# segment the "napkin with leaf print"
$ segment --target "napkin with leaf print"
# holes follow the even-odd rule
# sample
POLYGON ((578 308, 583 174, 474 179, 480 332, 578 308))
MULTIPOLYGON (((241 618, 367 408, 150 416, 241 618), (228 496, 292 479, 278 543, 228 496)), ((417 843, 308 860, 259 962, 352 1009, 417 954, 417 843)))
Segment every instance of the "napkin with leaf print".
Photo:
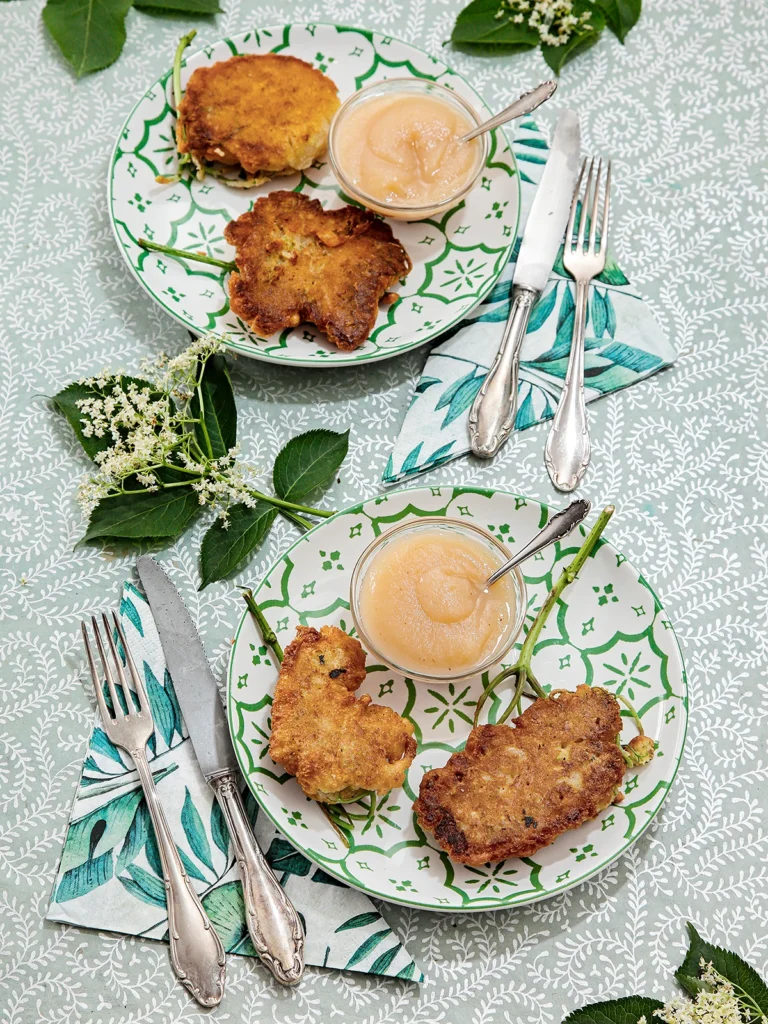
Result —
MULTIPOLYGON (((46 918, 77 926, 161 940, 167 937, 166 901, 159 853, 146 804, 131 758, 116 748, 98 723, 92 732, 46 918)), ((130 582, 124 583, 119 615, 133 658, 144 678, 157 730, 147 746, 150 765, 182 862, 228 952, 255 956, 246 925, 240 878, 223 815, 197 764, 165 662, 155 624, 144 595, 130 582)), ((250 793, 246 793, 246 809, 268 861, 302 917, 306 934, 306 963, 423 982, 422 972, 366 895, 341 884, 305 858, 261 815, 250 793)))
MULTIPOLYGON (((509 311, 512 276, 528 214, 547 159, 548 147, 534 121, 527 119, 520 123, 513 146, 521 180, 521 212, 518 236, 509 261, 489 296, 430 352, 382 479, 390 485, 469 453, 468 418, 470 408, 496 354, 509 311)), ((588 402, 629 386, 671 364, 676 358, 675 350, 649 308, 631 286, 609 251, 604 272, 590 285, 585 346, 585 393, 588 402)), ((562 246, 548 283, 531 316, 521 353, 516 430, 521 430, 553 416, 563 387, 574 321, 574 283, 563 267, 562 246)))

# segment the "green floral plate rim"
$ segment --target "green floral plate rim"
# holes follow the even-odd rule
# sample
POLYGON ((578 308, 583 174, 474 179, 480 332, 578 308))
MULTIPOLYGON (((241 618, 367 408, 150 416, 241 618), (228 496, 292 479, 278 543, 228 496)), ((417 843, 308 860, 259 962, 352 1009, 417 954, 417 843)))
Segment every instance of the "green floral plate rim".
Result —
MULTIPOLYGON (((353 353, 336 350, 314 326, 303 324, 267 338, 260 337, 230 311, 224 270, 147 251, 138 245, 139 237, 231 261, 235 251, 223 239, 225 223, 251 208, 254 200, 276 188, 296 189, 335 207, 350 201, 335 181, 326 155, 302 173, 247 190, 231 188, 209 177, 203 182, 185 179, 172 185, 159 185, 154 177, 176 171, 170 69, 141 97, 121 129, 110 162, 108 178, 108 210, 116 241, 134 277, 161 307, 197 335, 211 331, 227 337, 230 350, 260 360, 300 366, 345 366, 385 359, 428 343, 461 321, 490 291, 506 263, 516 239, 520 212, 520 183, 515 158, 503 130, 493 132, 488 160, 480 182, 461 204, 438 219, 416 222, 390 222, 412 259, 414 268, 399 288, 400 300, 381 310, 370 338, 353 353)), ((472 85, 443 62, 411 44, 372 30, 312 22, 254 29, 209 45, 188 57, 181 74, 183 85, 194 69, 239 53, 286 52, 306 60, 335 79, 342 102, 362 85, 385 78, 408 75, 437 81, 466 98, 482 114, 492 114, 472 85)))
MULTIPOLYGON (((355 820, 347 850, 317 805, 304 796, 295 780, 269 759, 270 707, 277 669, 250 616, 244 613, 238 627, 229 664, 227 706, 231 734, 243 776, 262 809, 294 846, 331 876, 376 898, 423 909, 454 912, 500 909, 544 899, 581 883, 612 863, 647 829, 662 804, 678 770, 685 742, 688 704, 687 682, 678 640, 655 592, 631 563, 606 540, 601 540, 575 583, 564 594, 541 636, 535 657, 538 678, 553 688, 571 688, 585 681, 629 696, 658 747, 655 759, 644 768, 627 770, 622 788, 625 800, 604 810, 596 819, 564 835, 533 857, 475 868, 453 863, 415 823, 411 807, 423 771, 444 764, 451 752, 462 747, 470 729, 474 704, 484 685, 479 677, 466 684, 418 684, 371 662, 361 691, 411 719, 419 748, 402 789, 377 800, 371 817, 366 800, 346 808, 355 820)), ((296 625, 336 624, 354 634, 348 603, 349 582, 354 563, 371 540, 392 525, 411 517, 442 515, 468 519, 513 546, 532 535, 547 520, 551 509, 538 501, 498 490, 444 486, 398 490, 355 504, 323 522, 294 543, 269 569, 254 595, 284 646, 292 639, 296 625)), ((531 621, 556 576, 579 547, 585 528, 524 565, 529 597, 527 620, 531 621)), ((489 720, 494 722, 510 693, 504 686, 490 703, 489 720)))

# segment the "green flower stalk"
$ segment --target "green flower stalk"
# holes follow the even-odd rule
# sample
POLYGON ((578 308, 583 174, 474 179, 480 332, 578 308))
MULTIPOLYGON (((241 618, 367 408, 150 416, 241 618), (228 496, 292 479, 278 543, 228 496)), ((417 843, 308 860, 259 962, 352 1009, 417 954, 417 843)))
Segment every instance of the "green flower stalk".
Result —
MULTIPOLYGON (((510 704, 497 720, 496 724, 504 724, 513 712, 521 713, 524 690, 527 684, 538 699, 547 699, 547 694, 533 672, 532 661, 538 639, 548 618, 566 587, 576 580, 581 569, 594 550, 599 539, 615 510, 610 504, 601 513, 572 562, 565 568, 548 594, 525 638, 518 659, 514 665, 504 669, 489 681, 477 703, 472 726, 478 727, 480 713, 488 698, 502 681, 508 678, 515 678, 515 687, 510 704)), ((635 767, 649 762, 654 755, 655 745, 653 740, 645 735, 640 717, 627 699, 620 695, 618 699, 627 707, 640 734, 620 749, 628 767, 635 767)))

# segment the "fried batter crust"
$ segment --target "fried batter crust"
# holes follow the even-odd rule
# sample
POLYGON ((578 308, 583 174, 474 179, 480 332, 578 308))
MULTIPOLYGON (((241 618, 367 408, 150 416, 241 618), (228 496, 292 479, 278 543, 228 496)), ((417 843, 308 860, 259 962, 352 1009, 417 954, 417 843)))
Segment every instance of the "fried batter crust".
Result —
POLYGON ((556 691, 548 698, 535 701, 510 725, 487 725, 473 728, 463 752, 453 754, 445 766, 425 773, 414 808, 421 827, 433 832, 439 845, 456 861, 476 866, 513 857, 527 857, 553 842, 562 832, 579 827, 614 801, 625 771, 625 762, 617 742, 621 727, 619 703, 607 690, 581 685, 574 691, 556 691))
POLYGON ((330 123, 339 105, 336 86, 330 79, 309 64, 293 56, 270 54, 238 55, 208 67, 197 68, 190 77, 178 112, 177 143, 180 152, 189 152, 200 162, 215 162, 244 168, 251 176, 263 172, 278 174, 306 168, 326 150, 330 123))
POLYGON ((354 692, 364 680, 366 655, 358 641, 336 627, 324 625, 321 630, 300 626, 293 641, 285 651, 272 706, 271 758, 295 776, 307 796, 322 802, 334 802, 352 798, 362 790, 376 790, 380 795, 401 786, 416 751, 412 724, 390 708, 372 703, 369 694, 355 699, 354 692))
POLYGON ((388 225, 368 211, 349 206, 325 212, 319 201, 298 193, 280 190, 258 199, 253 209, 226 225, 224 238, 237 249, 235 260, 239 272, 230 275, 229 285, 231 309, 259 334, 266 335, 308 321, 326 332, 329 340, 343 350, 354 350, 368 338, 377 317, 379 301, 393 284, 410 272, 412 262, 388 225))

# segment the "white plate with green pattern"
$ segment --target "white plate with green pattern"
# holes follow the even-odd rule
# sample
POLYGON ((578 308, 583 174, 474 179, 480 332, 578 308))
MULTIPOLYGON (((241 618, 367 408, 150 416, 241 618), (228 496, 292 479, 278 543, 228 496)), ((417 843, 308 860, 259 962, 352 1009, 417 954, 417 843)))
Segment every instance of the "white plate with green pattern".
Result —
MULTIPOLYGON (((257 359, 302 366, 339 366, 385 359, 430 341, 461 320, 491 289, 508 258, 516 236, 520 205, 520 192, 515 160, 503 131, 493 132, 487 165, 480 182, 463 203, 436 220, 390 223, 412 259, 414 269, 397 290, 401 299, 380 312, 370 338, 354 353, 338 351, 315 326, 306 324, 261 338, 229 310, 226 271, 145 251, 137 243, 141 238, 231 261, 235 250, 223 240, 224 225, 252 207, 255 198, 281 188, 301 191, 334 209, 348 201, 334 179, 326 155, 302 174, 276 179, 255 189, 235 189, 211 178, 160 185, 154 178, 176 172, 170 69, 143 95, 121 130, 110 164, 108 190, 110 218, 120 248, 132 272, 156 302, 190 330, 199 334, 211 331, 228 336, 231 349, 257 359)), ((412 45, 376 32, 328 24, 295 24, 254 30, 211 44, 188 58, 182 72, 183 86, 194 69, 230 58, 233 54, 277 52, 293 55, 313 64, 334 79, 342 102, 362 86, 386 78, 412 76, 436 81, 465 98, 481 115, 492 115, 477 92, 447 65, 412 45)), ((516 93, 514 80, 509 81, 510 96, 516 93)))
MULTIPOLYGON (((360 689, 414 722, 418 751, 403 788, 379 799, 369 822, 367 800, 346 807, 354 822, 348 850, 316 803, 306 798, 295 780, 269 758, 270 709, 277 673, 273 655, 265 646, 249 614, 241 619, 230 661, 228 685, 228 718, 238 760, 251 791, 270 818, 295 847, 333 876, 377 898, 429 910, 476 911, 515 906, 551 896, 581 882, 607 866, 644 832, 665 799, 681 759, 687 723, 687 684, 679 647, 669 620, 646 579, 609 543, 602 541, 547 622, 534 655, 537 678, 548 687, 572 689, 585 682, 628 697, 639 711, 646 732, 657 742, 657 755, 648 766, 628 770, 623 783, 624 799, 578 829, 564 834, 533 857, 474 868, 454 863, 415 822, 412 807, 424 771, 441 765, 467 740, 475 703, 484 686, 480 676, 468 683, 434 686, 410 681, 369 659, 367 680, 360 689)), ((449 486, 394 491, 347 509, 307 533, 274 564, 255 594, 283 646, 292 640, 297 625, 335 624, 353 633, 348 601, 351 572, 360 554, 374 538, 394 524, 423 515, 466 518, 513 546, 533 535, 548 518, 546 505, 503 492, 449 486)), ((530 623, 557 575, 577 551, 586 532, 582 529, 525 564, 530 623)), ((490 703, 489 719, 493 722, 511 694, 505 683, 490 703)), ((631 722, 626 723, 626 737, 636 734, 631 722)))

